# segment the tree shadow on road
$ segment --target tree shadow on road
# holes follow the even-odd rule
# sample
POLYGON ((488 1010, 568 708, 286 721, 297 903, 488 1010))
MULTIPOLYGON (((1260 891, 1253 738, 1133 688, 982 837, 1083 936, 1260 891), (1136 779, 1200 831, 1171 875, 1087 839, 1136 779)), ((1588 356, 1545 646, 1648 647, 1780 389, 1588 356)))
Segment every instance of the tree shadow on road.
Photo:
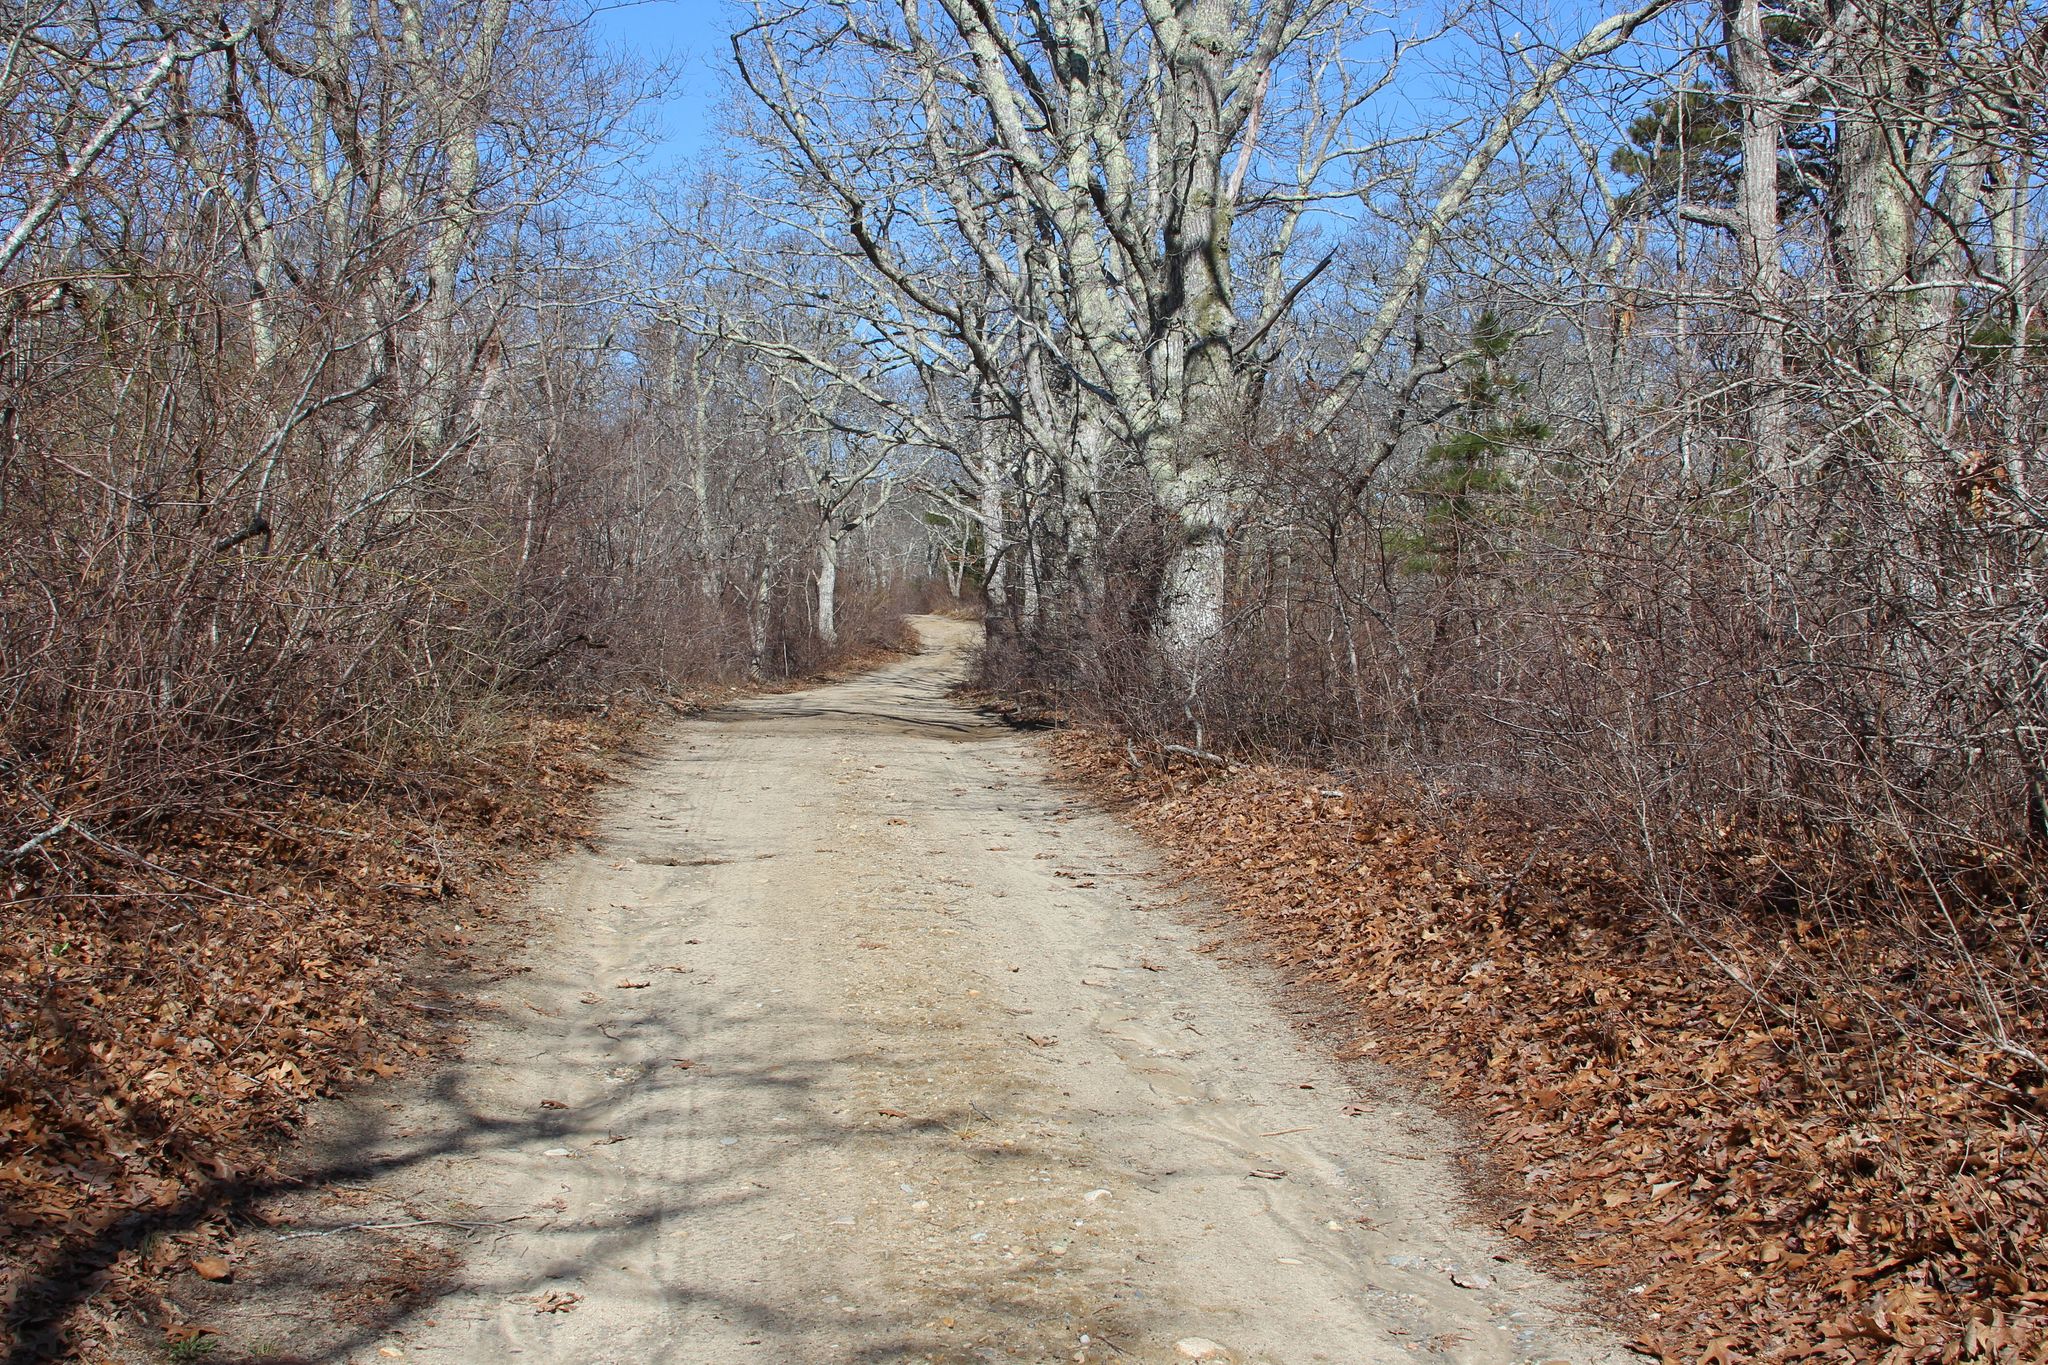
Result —
MULTIPOLYGON (((182 1232, 226 1207, 253 1225, 237 1248, 234 1280, 212 1284, 181 1272, 171 1297, 191 1327, 209 1329, 209 1346, 186 1350, 217 1365, 321 1365, 374 1356, 438 1316, 485 1311, 514 1318, 536 1337, 528 1352, 547 1359, 547 1333, 571 1326, 583 1273, 593 1266, 646 1268, 644 1300, 624 1316, 651 1329, 679 1332, 685 1319, 713 1315, 779 1363, 789 1343, 829 1341, 851 1325, 823 1282, 808 1302, 791 1302, 694 1281, 662 1239, 711 1225, 714 1216, 770 1197, 786 1169, 821 1151, 933 1141, 988 1165, 990 1184, 1021 1178, 1042 1159, 1027 1146, 976 1138, 989 1116, 978 1112, 908 1112, 887 1118, 852 1104, 843 1079, 854 1068, 876 1069, 876 1052, 805 1059, 732 1055, 720 1046, 745 1018, 737 1005, 725 1015, 695 1016, 705 1029, 690 1044, 716 1060, 681 1069, 670 1059, 672 1019, 614 1010, 588 1025, 644 1059, 613 1068, 610 1094, 566 1108, 546 1108, 541 1093, 521 1113, 494 1112, 474 1102, 462 1063, 332 1104, 305 1145, 306 1161, 277 1179, 220 1183, 159 1218, 115 1231, 93 1246, 74 1248, 75 1264, 102 1263, 150 1235, 182 1232), (626 1178, 613 1188, 631 1199, 590 1208, 489 1206, 487 1170, 493 1163, 540 1160, 630 1162, 634 1143, 656 1148, 670 1135, 635 1132, 632 1110, 703 1080, 714 1068, 720 1082, 771 1099, 750 1109, 787 1120, 727 1132, 750 1150, 744 1180, 692 1161, 671 1179, 626 1178), (514 1239, 528 1244, 515 1255, 498 1254, 514 1239)), ((969 1304, 979 1329, 968 1342, 939 1322, 877 1322, 870 1305, 842 1359, 853 1362, 917 1359, 981 1361, 992 1318, 1013 1341, 1037 1341, 1047 1326, 1029 1288, 1034 1270, 1020 1264, 1014 1287, 998 1284, 969 1304)), ((686 1338, 620 1340, 609 1359, 690 1359, 686 1338)), ((53 1322, 92 1286, 82 1277, 41 1300, 39 1319, 53 1322)), ((919 1051, 908 1027, 877 1050, 908 1074, 919 1051)), ((5 1365, 59 1359, 52 1341, 24 1338, 5 1365)), ((759 1246, 719 1248, 733 1257, 764 1254, 759 1246)))

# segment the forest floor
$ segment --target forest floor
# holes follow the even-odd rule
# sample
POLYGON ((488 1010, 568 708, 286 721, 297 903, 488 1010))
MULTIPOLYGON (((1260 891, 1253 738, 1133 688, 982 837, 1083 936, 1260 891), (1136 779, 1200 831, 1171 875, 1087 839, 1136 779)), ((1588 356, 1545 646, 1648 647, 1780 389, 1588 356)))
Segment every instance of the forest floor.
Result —
POLYGON ((302 1148, 294 1187, 249 1205, 256 1227, 176 1281, 177 1340, 132 1341, 133 1357, 226 1361, 1151 1362, 1612 1361, 1622 1348, 1585 1322, 1570 1288, 1531 1269, 1464 1199, 1466 1147, 1456 1130, 1370 1062, 1338 1062, 1308 1035, 1338 1033, 1322 1006, 1281 986, 1253 940, 1115 819, 1053 779, 1043 748, 949 699, 976 628, 923 617, 927 651, 848 682, 744 702, 674 728, 603 803, 586 849, 556 861, 471 955, 501 968, 458 989, 468 1041, 458 1057, 322 1106, 302 1148))

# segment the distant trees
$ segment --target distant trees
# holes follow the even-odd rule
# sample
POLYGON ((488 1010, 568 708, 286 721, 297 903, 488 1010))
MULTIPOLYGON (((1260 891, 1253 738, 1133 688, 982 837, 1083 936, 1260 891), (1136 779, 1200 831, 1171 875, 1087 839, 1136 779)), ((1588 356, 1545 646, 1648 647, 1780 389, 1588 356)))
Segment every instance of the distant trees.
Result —
MULTIPOLYGON (((802 669, 848 629, 847 589, 815 603, 807 494, 778 412, 758 406, 760 358, 720 339, 714 282, 680 298, 648 270, 647 232, 614 226, 644 76, 597 53, 582 12, 539 1, 109 8, 92 0, 54 0, 10 11, 0 89, 0 698, 7 848, 62 819, 91 830, 363 755, 377 772, 429 761, 479 697, 579 680, 655 682, 802 669)), ((904 574, 901 556, 861 558, 852 633, 870 638, 876 577, 904 574)))
POLYGON ((989 677, 1191 741, 1331 751, 1495 781, 1614 828, 1618 851, 1657 872, 1674 907, 1710 893, 1673 872, 1692 830, 1790 822, 1836 867, 1919 866, 1898 896, 1976 902, 1952 870, 1982 848, 2038 849, 2048 827, 2048 640, 2041 635, 2043 508, 2034 435, 2043 419, 2039 183, 2048 15, 2023 0, 1927 9, 1880 0, 1731 0, 1630 9, 1547 45, 1482 5, 1441 36, 1319 0, 813 4, 761 3, 736 39, 755 197, 792 249, 854 283, 831 294, 878 371, 920 380, 862 392, 949 464, 944 514, 979 555, 992 625, 989 677), (1441 106, 1387 105, 1416 49, 1438 41, 1470 81, 1441 106), (1654 31, 1668 67, 1628 43, 1654 31))
MULTIPOLYGON (((867 0, 851 5, 766 4, 734 42, 742 76, 767 113, 759 139, 813 242, 884 285, 890 321, 911 310, 997 400, 1031 456, 1058 479, 1047 509, 1063 540, 1061 584, 1085 615, 1098 600, 1102 485, 1126 472, 1141 477, 1162 550, 1147 616, 1155 654, 1185 686, 1203 676, 1225 627, 1228 544, 1243 506, 1233 465, 1261 441, 1261 397, 1299 303, 1335 258, 1309 249, 1315 215, 1372 189, 1405 139, 1372 127, 1369 102, 1395 78, 1407 38, 1371 32, 1369 14, 1325 0, 964 5, 867 0)), ((1577 64, 1615 48, 1664 6, 1655 3, 1604 22, 1547 62, 1493 119, 1419 225, 1379 310, 1310 421, 1326 426, 1370 375, 1397 322, 1425 286, 1430 253, 1515 133, 1577 64)))

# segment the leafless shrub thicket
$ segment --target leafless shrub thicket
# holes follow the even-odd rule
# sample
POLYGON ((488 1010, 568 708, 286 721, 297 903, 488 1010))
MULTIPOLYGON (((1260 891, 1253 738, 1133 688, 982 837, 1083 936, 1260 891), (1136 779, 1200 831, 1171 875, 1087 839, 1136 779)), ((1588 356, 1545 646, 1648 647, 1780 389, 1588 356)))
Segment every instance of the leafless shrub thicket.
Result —
MULTIPOLYGON (((818 630, 808 465, 756 354, 691 329, 675 307, 679 278, 652 247, 602 221, 623 216, 611 167, 633 147, 633 104, 651 76, 614 65, 591 48, 582 15, 525 0, 434 6, 126 7, 54 2, 12 9, 0 77, 0 221, 8 225, 0 281, 0 760, 5 766, 0 842, 13 872, 50 871, 53 857, 102 854, 169 809, 248 801, 295 776, 365 785, 444 761, 469 740, 490 696, 787 674, 820 662, 835 632, 818 630)), ((890 584, 922 571, 891 530, 850 526, 841 636, 873 638, 890 584)))

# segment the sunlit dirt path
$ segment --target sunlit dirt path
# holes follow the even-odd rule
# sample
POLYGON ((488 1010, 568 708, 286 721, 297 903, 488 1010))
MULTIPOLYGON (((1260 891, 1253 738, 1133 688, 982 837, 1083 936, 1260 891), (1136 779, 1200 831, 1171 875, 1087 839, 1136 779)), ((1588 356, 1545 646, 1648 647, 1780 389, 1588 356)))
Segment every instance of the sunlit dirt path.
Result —
POLYGON ((522 972, 494 987, 463 1058, 423 1079, 337 1107, 319 1126, 333 1176, 289 1225, 259 1235, 239 1284, 219 1290, 220 1359, 626 1362, 1304 1362, 1609 1360, 1613 1347, 1572 1324, 1567 1295, 1521 1266, 1457 1201, 1445 1126, 1396 1094, 1365 1094, 1298 1040, 1256 968, 1231 964, 1132 834, 1047 781, 1030 741, 947 700, 974 628, 934 617, 920 622, 927 652, 850 682, 750 702, 679 727, 608 803, 597 850, 555 863, 531 897, 522 972))

